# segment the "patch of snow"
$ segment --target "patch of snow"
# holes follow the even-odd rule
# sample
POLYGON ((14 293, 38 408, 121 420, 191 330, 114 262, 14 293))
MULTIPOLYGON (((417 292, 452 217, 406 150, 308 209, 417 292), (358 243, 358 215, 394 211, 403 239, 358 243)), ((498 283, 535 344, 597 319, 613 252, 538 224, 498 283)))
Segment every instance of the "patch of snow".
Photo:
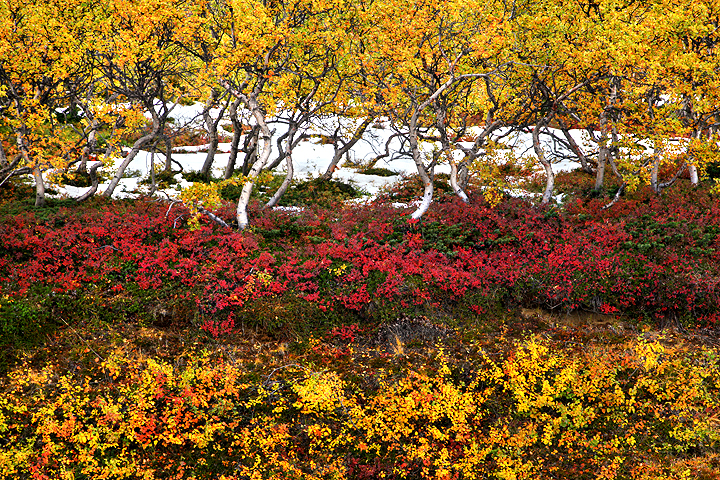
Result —
MULTIPOLYGON (((369 127, 361 139, 348 154, 349 162, 344 157, 333 177, 344 182, 352 182, 357 187, 374 196, 404 175, 416 173, 415 163, 410 156, 402 152, 403 146, 401 140, 395 136, 390 143, 390 156, 379 160, 376 166, 387 168, 399 174, 391 177, 361 174, 353 166, 365 164, 385 153, 385 146, 393 133, 386 119, 379 119, 369 127)), ((321 144, 318 138, 311 138, 297 145, 292 154, 296 178, 300 179, 319 176, 325 172, 334 154, 333 145, 321 144)), ((137 196, 149 191, 149 186, 139 184, 140 180, 148 177, 151 166, 151 153, 142 150, 128 166, 126 172, 138 172, 141 177, 123 178, 113 194, 117 198, 137 196)), ((567 158, 571 154, 564 146, 546 134, 540 138, 556 173, 578 168, 579 164, 567 158)), ((207 145, 175 147, 172 159, 182 165, 184 172, 200 170, 205 160, 207 145)), ((347 132, 357 127, 363 120, 332 117, 325 117, 316 120, 308 132, 312 135, 332 135, 338 127, 347 132)), ((176 126, 190 125, 201 126, 203 103, 196 103, 192 105, 176 105, 170 114, 176 126)), ((527 156, 534 157, 531 132, 516 132, 505 137, 502 141, 515 151, 516 157, 527 156)), ((230 143, 220 143, 214 162, 214 171, 221 175, 229 159, 230 143)), ((158 193, 175 199, 180 195, 181 190, 192 185, 177 174, 178 183, 158 193)), ((593 145, 581 130, 571 130, 572 136, 585 151, 592 151, 593 145)), ((68 186, 54 187, 61 196, 78 197, 87 189, 68 186)), ((273 142, 288 129, 282 118, 271 118, 269 124, 275 131, 273 142)), ((429 154, 440 145, 432 142, 420 142, 421 152, 429 154)), ((450 165, 442 164, 435 167, 435 173, 450 174, 450 165)), ((164 164, 165 156, 159 152, 154 155, 155 168, 164 164)), ((476 135, 482 131, 482 127, 469 127, 469 135, 476 135)), ((98 193, 102 193, 110 182, 103 182, 98 189, 98 193)), ((559 130, 549 129, 560 138, 565 138, 559 130)), ((508 191, 512 195, 527 195, 527 192, 508 191)), ((507 129, 499 131, 500 135, 509 133, 507 129)), ((277 171, 282 172, 285 167, 282 163, 277 171)), ((272 159, 276 153, 276 146, 274 142, 272 159)), ((470 147, 473 142, 464 142, 464 146, 470 147)), ((105 175, 114 173, 111 167, 105 175)), ((220 112, 216 110, 210 113, 215 116, 220 112)), ((119 165, 119 158, 114 162, 119 165)))

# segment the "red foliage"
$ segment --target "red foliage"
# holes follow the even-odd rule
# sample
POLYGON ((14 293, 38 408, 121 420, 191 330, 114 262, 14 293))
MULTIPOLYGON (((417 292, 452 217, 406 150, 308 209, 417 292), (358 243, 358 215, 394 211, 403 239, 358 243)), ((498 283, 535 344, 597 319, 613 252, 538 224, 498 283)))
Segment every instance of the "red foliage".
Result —
POLYGON ((435 305, 474 294, 472 311, 485 311, 479 298, 511 298, 518 303, 567 310, 582 309, 666 319, 683 319, 702 324, 717 324, 720 232, 720 205, 702 192, 681 192, 674 197, 648 197, 618 202, 616 208, 605 211, 598 200, 578 201, 567 206, 564 212, 536 208, 514 199, 494 209, 479 203, 467 205, 457 201, 434 205, 422 223, 409 226, 402 212, 383 204, 355 207, 339 212, 317 210, 300 214, 257 210, 253 232, 234 232, 206 225, 194 232, 177 223, 179 211, 166 215, 167 207, 153 202, 117 203, 92 209, 61 210, 42 222, 31 214, 4 218, 0 235, 0 294, 18 298, 44 285, 53 292, 82 294, 99 289, 107 296, 123 295, 130 291, 160 291, 164 288, 195 299, 206 329, 216 335, 234 328, 235 313, 251 300, 293 292, 327 311, 338 307, 363 312, 371 302, 395 302, 406 305, 435 305), (344 264, 341 274, 331 274, 331 267, 344 264))

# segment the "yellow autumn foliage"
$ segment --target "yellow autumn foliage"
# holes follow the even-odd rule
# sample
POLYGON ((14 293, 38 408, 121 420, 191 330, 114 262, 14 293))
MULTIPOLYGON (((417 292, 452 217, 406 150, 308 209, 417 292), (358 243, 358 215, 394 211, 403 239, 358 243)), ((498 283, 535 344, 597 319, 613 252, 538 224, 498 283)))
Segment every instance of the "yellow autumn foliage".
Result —
POLYGON ((465 479, 498 478, 690 478, 708 471, 703 467, 717 462, 720 445, 720 366, 714 350, 691 351, 656 340, 640 339, 613 346, 589 345, 573 351, 535 337, 517 343, 501 356, 481 352, 462 368, 445 351, 437 350, 434 369, 409 370, 400 376, 379 371, 373 388, 358 389, 354 374, 328 366, 319 372, 309 364, 267 365, 268 374, 253 378, 242 361, 227 362, 199 354, 182 368, 165 361, 129 357, 120 351, 110 354, 93 374, 58 372, 51 366, 38 371, 29 365, 13 370, 5 383, 0 404, 0 431, 5 439, 0 459, 0 479, 29 477, 162 478, 171 470, 177 478, 362 478, 363 474, 381 478, 465 479))

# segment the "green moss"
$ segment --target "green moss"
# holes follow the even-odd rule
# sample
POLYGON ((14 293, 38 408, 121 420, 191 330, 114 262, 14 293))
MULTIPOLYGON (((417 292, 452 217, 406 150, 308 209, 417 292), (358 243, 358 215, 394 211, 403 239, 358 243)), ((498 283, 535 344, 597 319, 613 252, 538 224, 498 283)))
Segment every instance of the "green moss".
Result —
POLYGON ((399 175, 399 173, 386 168, 380 167, 372 167, 368 168, 363 168, 358 170, 358 173, 366 175, 371 175, 385 177, 389 177, 399 175))

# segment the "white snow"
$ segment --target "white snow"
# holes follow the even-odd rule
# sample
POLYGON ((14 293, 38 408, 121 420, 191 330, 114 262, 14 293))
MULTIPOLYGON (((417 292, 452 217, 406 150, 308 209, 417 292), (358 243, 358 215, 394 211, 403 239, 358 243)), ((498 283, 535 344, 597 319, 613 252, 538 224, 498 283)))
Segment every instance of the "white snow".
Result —
MULTIPOLYGON (((332 177, 345 182, 352 182, 371 196, 377 195, 382 189, 398 180, 401 175, 416 173, 416 167, 411 157, 400 153, 401 143, 397 137, 390 144, 390 156, 379 160, 376 165, 395 171, 398 175, 388 177, 360 174, 352 164, 360 165, 365 164, 385 152, 385 145, 392 134, 386 119, 380 119, 371 125, 349 153, 350 163, 343 159, 332 177)), ((333 156, 333 145, 321 144, 318 137, 312 137, 296 146, 292 155, 296 179, 315 177, 325 172, 333 156)), ((142 150, 126 169, 126 177, 121 180, 113 195, 118 198, 138 196, 149 193, 149 184, 140 184, 140 180, 148 178, 151 165, 151 153, 142 150), (128 172, 135 173, 133 177, 127 177, 128 172)), ((199 170, 205 161, 207 145, 175 147, 172 158, 181 164, 185 172, 199 170)), ((176 105, 170 115, 174 120, 174 126, 191 126, 202 128, 202 103, 196 103, 190 106, 176 105)), ((332 135, 339 126, 344 132, 360 124, 361 120, 332 117, 328 117, 316 121, 307 133, 314 135, 332 135)), ((578 167, 577 163, 557 156, 570 153, 543 134, 543 144, 547 156, 552 160, 555 173, 572 170, 578 167)), ((516 157, 534 156, 531 133, 514 133, 501 140, 514 150, 516 157)), ((215 176, 221 176, 229 158, 230 143, 220 143, 213 165, 215 176)), ((177 184, 157 192, 155 194, 177 199, 181 190, 192 185, 177 174, 177 184)), ((53 185, 59 196, 76 197, 82 194, 87 188, 53 185)), ((272 118, 268 125, 274 131, 272 160, 276 154, 275 140, 287 130, 287 125, 272 118)), ((577 143, 588 152, 592 147, 581 131, 570 131, 577 143)), ((441 164, 435 167, 435 173, 450 173, 450 165, 441 164)), ((425 153, 430 153, 435 146, 429 142, 423 142, 420 149, 425 153)), ((164 165, 165 155, 155 153, 154 160, 156 166, 164 165)), ((99 185, 98 194, 106 190, 109 181, 99 185)), ((469 130, 470 135, 479 133, 480 127, 474 127, 469 130)), ((111 177, 114 172, 112 166, 104 173, 111 177)), ((210 112, 215 117, 220 111, 215 110, 210 112)), ((284 171, 284 162, 277 170, 284 171)), ((557 136, 562 138, 562 132, 556 131, 557 136)), ((515 195, 523 192, 510 192, 515 195)))

